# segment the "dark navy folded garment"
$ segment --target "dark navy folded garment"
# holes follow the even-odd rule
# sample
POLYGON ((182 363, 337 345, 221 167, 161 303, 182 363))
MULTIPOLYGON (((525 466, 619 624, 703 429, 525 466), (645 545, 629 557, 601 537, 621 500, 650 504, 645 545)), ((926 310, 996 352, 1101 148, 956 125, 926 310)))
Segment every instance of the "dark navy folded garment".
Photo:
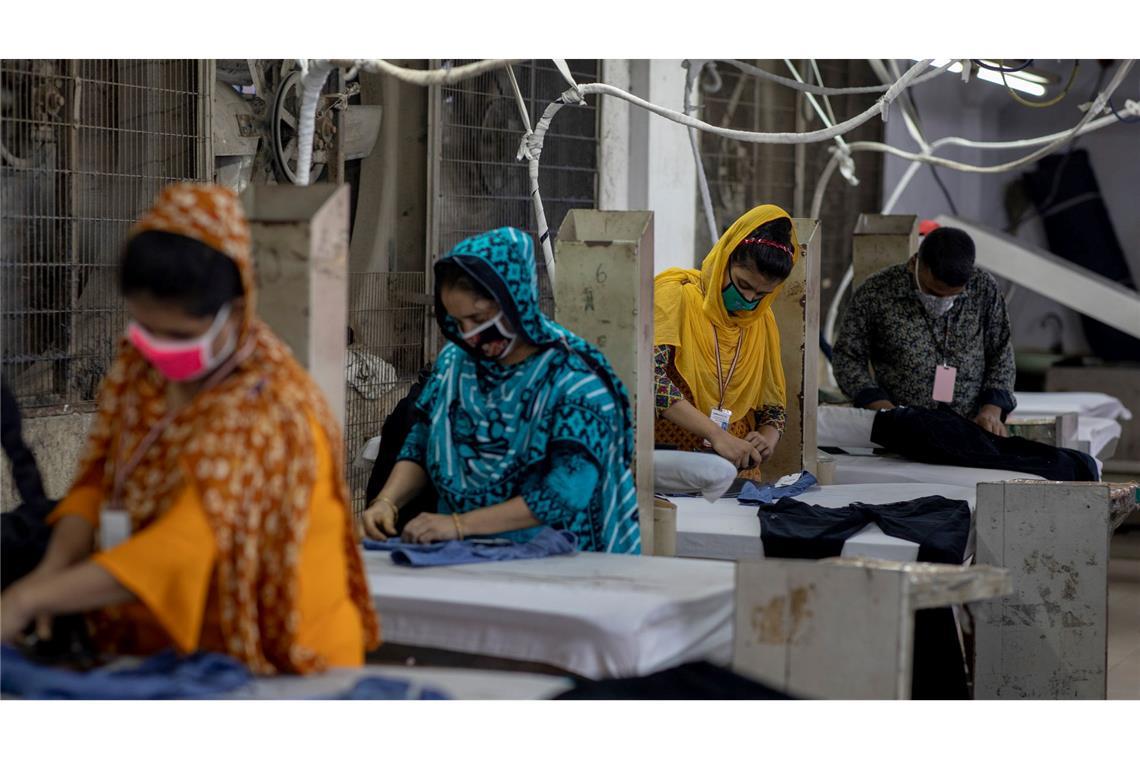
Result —
POLYGON ((768 504, 776 502, 782 498, 798 496, 816 485, 817 481, 814 475, 807 471, 803 471, 797 476, 789 476, 772 483, 757 483, 753 481, 746 481, 739 492, 738 501, 744 504, 768 504))
POLYGON ((931 464, 1002 470, 1039 475, 1047 480, 1070 481, 1099 481, 1100 475, 1096 461, 1085 453, 1013 436, 1006 438, 990 433, 974 423, 948 410, 901 407, 877 413, 874 417, 871 439, 873 443, 913 461, 931 464))
POLYGON ((15 647, 3 646, 0 650, 0 692, 29 699, 149 700, 154 699, 191 699, 215 696, 241 688, 252 680, 252 674, 243 664, 225 655, 205 651, 182 657, 171 651, 152 656, 135 667, 116 669, 104 668, 86 672, 77 672, 35 663, 27 659, 15 647))
POLYGON ((363 545, 366 550, 391 552, 393 563, 400 565, 418 567, 440 566, 538 558, 574 553, 577 548, 577 538, 573 533, 544 528, 532 539, 523 543, 495 540, 476 539, 456 540, 427 544, 405 543, 396 538, 381 542, 364 538, 363 545))

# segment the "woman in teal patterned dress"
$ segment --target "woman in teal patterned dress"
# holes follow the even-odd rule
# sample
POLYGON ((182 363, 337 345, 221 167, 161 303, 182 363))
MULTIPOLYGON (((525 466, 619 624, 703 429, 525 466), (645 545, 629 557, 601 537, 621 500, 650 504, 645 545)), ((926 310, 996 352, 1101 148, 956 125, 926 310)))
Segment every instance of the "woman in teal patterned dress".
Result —
POLYGON ((541 313, 532 237, 520 230, 504 227, 465 240, 435 264, 437 320, 449 343, 440 353, 434 371, 416 403, 416 421, 387 482, 362 516, 362 527, 369 538, 381 539, 395 534, 396 512, 430 481, 439 495, 438 514, 422 514, 407 522, 402 539, 421 543, 491 535, 524 542, 545 526, 574 532, 583 551, 640 553, 640 530, 632 470, 633 440, 630 408, 624 388, 601 352, 541 313))

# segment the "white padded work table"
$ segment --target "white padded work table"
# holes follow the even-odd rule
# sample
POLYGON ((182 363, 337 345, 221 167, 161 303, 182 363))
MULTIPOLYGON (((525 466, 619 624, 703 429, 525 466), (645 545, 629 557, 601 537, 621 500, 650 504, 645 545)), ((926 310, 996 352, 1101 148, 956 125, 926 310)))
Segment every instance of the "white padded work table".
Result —
MULTIPOLYGON (((764 557, 757 506, 741 504, 735 499, 722 499, 712 503, 693 497, 673 497, 669 499, 677 505, 677 556, 735 560, 760 559, 764 557)), ((970 486, 924 483, 818 486, 794 498, 804 503, 833 508, 846 506, 854 502, 881 504, 910 500, 928 496, 937 496, 966 501, 973 513, 975 502, 975 488, 970 486)), ((900 561, 915 561, 918 553, 918 544, 884 534, 876 525, 871 524, 845 542, 841 555, 900 561)), ((967 555, 973 554, 973 524, 967 550, 967 555)))
POLYGON ((257 679, 246 687, 218 698, 225 699, 254 699, 258 700, 330 698, 348 691, 363 678, 376 676, 410 682, 410 692, 417 695, 426 687, 443 692, 453 699, 490 700, 513 699, 532 700, 549 699, 572 688, 574 683, 568 678, 535 674, 453 668, 413 667, 394 665, 369 665, 361 668, 334 669, 321 674, 306 676, 279 676, 257 679))
POLYGON ((571 556, 429 568, 410 568, 393 565, 387 552, 364 552, 368 579, 386 642, 547 664, 591 678, 643 675, 690 660, 707 659, 724 665, 730 660, 735 584, 733 564, 723 562, 582 552, 571 556))
POLYGON ((896 456, 868 456, 845 454, 832 454, 836 467, 834 481, 836 485, 924 483, 936 483, 976 488, 978 483, 1012 480, 1043 480, 1039 475, 1001 470, 935 465, 909 461, 896 456))

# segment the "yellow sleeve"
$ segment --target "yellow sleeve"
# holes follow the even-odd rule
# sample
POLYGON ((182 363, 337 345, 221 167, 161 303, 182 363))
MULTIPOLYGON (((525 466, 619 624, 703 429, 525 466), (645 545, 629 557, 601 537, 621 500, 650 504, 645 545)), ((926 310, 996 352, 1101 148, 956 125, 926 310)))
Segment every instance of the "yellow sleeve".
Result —
POLYGON ((197 493, 192 486, 186 485, 166 512, 150 525, 113 549, 98 554, 92 559, 136 596, 165 630, 180 651, 189 652, 197 649, 216 556, 216 542, 197 493))

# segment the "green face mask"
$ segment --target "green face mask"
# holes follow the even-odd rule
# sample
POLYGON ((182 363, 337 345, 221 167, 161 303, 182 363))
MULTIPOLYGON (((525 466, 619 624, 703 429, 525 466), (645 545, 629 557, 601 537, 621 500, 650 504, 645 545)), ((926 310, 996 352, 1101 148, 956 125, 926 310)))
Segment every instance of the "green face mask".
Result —
POLYGON ((733 281, 730 273, 729 278, 729 284, 723 289, 722 294, 726 308, 729 312, 740 311, 751 311, 757 308, 760 303, 761 299, 750 301, 744 298, 733 281))

